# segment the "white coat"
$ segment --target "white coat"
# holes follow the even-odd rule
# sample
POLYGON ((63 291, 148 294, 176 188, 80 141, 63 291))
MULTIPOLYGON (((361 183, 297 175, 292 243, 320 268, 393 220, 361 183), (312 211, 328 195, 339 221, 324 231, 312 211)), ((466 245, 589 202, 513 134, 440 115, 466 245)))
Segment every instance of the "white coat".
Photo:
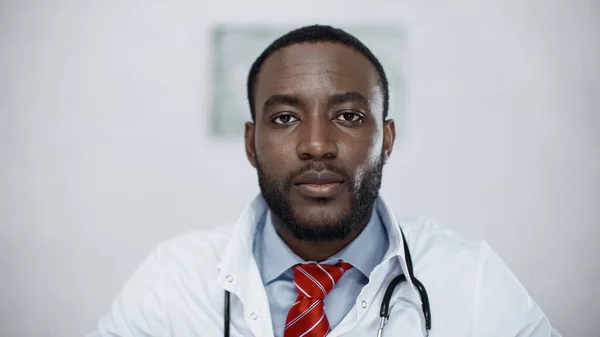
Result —
MULTIPOLYGON (((219 227, 211 231, 200 230, 183 235, 159 245, 129 279, 115 300, 109 313, 100 319, 97 328, 87 337, 149 337, 215 337, 224 335, 224 290, 231 291, 231 336, 247 336, 268 337, 273 336, 268 300, 252 251, 252 244, 256 226, 268 209, 260 195, 243 213, 234 225, 219 227)), ((508 268, 485 242, 468 240, 450 231, 440 229, 431 221, 397 219, 379 198, 376 207, 388 232, 391 247, 397 247, 385 256, 393 256, 373 269, 368 285, 363 288, 355 305, 341 322, 329 333, 328 337, 375 336, 380 323, 379 312, 382 298, 390 279, 401 273, 408 274, 402 246, 401 227, 404 233, 412 256, 415 276, 426 286, 430 302, 432 322, 431 337, 560 337, 540 309, 508 268)), ((382 336, 425 336, 419 297, 410 279, 398 287, 392 298, 390 318, 382 336)))

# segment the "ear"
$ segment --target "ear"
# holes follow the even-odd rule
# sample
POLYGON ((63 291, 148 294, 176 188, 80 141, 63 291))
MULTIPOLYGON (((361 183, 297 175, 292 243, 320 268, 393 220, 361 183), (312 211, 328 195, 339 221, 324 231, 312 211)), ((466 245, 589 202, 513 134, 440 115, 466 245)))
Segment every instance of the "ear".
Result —
POLYGON ((395 125, 393 119, 389 119, 384 122, 383 131, 384 135, 383 142, 383 150, 384 162, 387 162, 391 155, 396 135, 395 125))
POLYGON ((251 165, 256 168, 256 159, 255 136, 255 124, 252 122, 245 122, 245 147, 247 158, 251 165))

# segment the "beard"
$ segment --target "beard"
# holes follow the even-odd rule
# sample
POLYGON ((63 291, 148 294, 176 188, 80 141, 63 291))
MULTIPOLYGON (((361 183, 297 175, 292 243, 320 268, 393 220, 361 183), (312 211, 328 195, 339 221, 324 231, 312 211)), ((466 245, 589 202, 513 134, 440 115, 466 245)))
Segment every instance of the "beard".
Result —
MULTIPOLYGON (((356 181, 352 179, 355 175, 328 162, 320 161, 309 162, 299 169, 283 177, 277 177, 267 173, 257 155, 256 164, 259 184, 262 195, 270 209, 281 221, 281 225, 289 231, 296 239, 314 242, 328 242, 346 239, 361 225, 362 221, 370 215, 381 185, 383 165, 383 155, 380 155, 376 163, 367 169, 356 181), (293 186, 292 180, 299 175, 310 170, 324 170, 329 170, 343 176, 348 186, 350 200, 346 211, 336 217, 332 217, 323 214, 302 219, 298 217, 290 199, 290 191, 293 186)), ((316 199, 315 202, 321 206, 326 207, 330 200, 326 199, 316 199)))

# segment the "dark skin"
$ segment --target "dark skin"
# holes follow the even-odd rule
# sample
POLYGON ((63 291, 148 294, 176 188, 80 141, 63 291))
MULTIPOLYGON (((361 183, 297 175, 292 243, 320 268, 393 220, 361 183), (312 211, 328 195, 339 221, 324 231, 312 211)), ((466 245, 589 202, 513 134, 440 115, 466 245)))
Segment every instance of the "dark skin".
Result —
MULTIPOLYGON (((255 93, 255 121, 246 123, 245 130, 245 146, 249 162, 256 168, 260 157, 260 167, 274 177, 283 177, 301 168, 309 162, 328 162, 350 173, 349 179, 359 186, 365 172, 380 160, 387 161, 392 151, 395 135, 395 129, 393 120, 383 120, 383 97, 376 70, 366 57, 349 47, 337 43, 322 42, 295 44, 278 50, 266 59, 257 78, 255 93)), ((307 223, 316 219, 323 223, 333 222, 349 212, 353 190, 344 183, 339 192, 327 199, 311 198, 291 188, 289 199, 295 217, 307 223)), ((292 235, 279 217, 273 214, 273 223, 279 235, 295 254, 307 261, 323 261, 341 250, 359 235, 369 221, 372 210, 372 204, 368 214, 358 221, 350 235, 343 239, 327 242, 301 240, 292 235)))

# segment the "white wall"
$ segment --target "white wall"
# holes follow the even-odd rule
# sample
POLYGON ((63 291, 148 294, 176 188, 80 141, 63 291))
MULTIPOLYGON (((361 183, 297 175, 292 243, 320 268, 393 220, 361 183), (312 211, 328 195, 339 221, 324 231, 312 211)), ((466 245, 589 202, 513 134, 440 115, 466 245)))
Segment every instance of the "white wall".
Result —
POLYGON ((105 310, 123 282, 155 243, 193 228, 209 228, 233 219, 258 190, 253 169, 246 163, 241 142, 213 143, 207 137, 210 91, 209 26, 215 22, 302 23, 395 22, 405 25, 408 36, 407 57, 408 104, 402 134, 385 172, 383 192, 400 213, 433 216, 444 226, 491 242, 564 336, 593 336, 600 332, 599 303, 600 169, 600 79, 600 2, 593 0, 551 1, 368 1, 306 1, 284 4, 280 1, 82 1, 31 1, 7 0, 0 2, 0 286, 0 336, 82 336, 105 310))

